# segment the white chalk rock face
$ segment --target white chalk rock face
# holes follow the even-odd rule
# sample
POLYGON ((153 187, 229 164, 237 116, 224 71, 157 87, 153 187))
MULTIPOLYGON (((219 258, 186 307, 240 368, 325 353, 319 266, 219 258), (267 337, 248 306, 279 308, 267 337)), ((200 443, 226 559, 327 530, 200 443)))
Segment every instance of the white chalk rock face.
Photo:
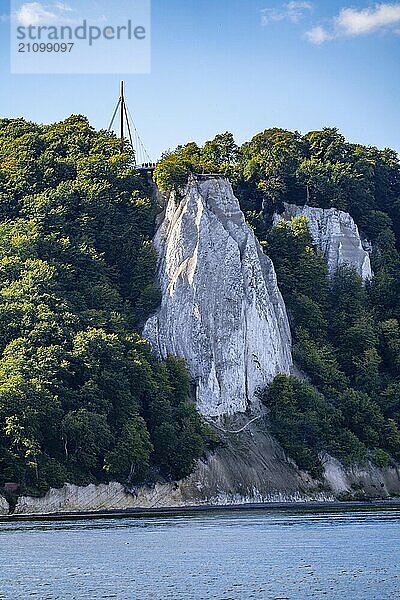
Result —
POLYGON ((325 209, 306 206, 302 207, 291 204, 285 204, 285 212, 281 215, 275 215, 275 224, 283 219, 288 221, 295 217, 304 216, 309 219, 309 229, 314 243, 324 254, 327 260, 329 272, 332 276, 336 272, 339 266, 346 264, 354 268, 359 275, 365 280, 373 278, 369 253, 366 249, 368 243, 362 241, 358 228, 353 219, 348 213, 333 208, 325 209))
POLYGON ((257 403, 255 393, 258 387, 266 385, 279 373, 289 373, 292 365, 290 331, 285 306, 279 290, 272 261, 264 254, 252 230, 248 227, 228 181, 219 177, 191 177, 182 199, 171 193, 167 206, 164 219, 155 237, 155 244, 159 257, 159 282, 162 293, 162 303, 159 311, 146 324, 143 333, 160 359, 172 354, 186 359, 190 373, 196 385, 197 407, 204 416, 213 417, 244 412, 251 403, 257 403))
POLYGON ((0 495, 0 515, 5 515, 9 513, 9 507, 8 503, 4 497, 0 495))
POLYGON ((135 494, 129 493, 120 483, 112 482, 108 484, 97 485, 91 484, 85 487, 81 487, 66 483, 62 489, 50 489, 42 498, 26 497, 19 497, 14 513, 15 515, 26 514, 43 514, 88 512, 100 512, 106 510, 124 510, 142 507, 165 506, 161 502, 166 501, 167 506, 183 506, 184 502, 178 488, 173 483, 158 484, 151 488, 144 486, 138 489, 135 494))

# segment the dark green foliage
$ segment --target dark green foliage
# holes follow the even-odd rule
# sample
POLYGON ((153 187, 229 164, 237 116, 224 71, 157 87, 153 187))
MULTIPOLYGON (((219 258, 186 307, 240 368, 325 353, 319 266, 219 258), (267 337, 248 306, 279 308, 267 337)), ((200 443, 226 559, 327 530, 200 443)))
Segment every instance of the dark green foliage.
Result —
POLYGON ((250 210, 261 211, 267 222, 273 213, 281 207, 283 201, 293 201, 306 198, 306 191, 299 184, 296 174, 305 151, 305 145, 301 135, 297 132, 293 133, 282 129, 274 128, 263 132, 255 136, 252 140, 241 147, 239 153, 239 166, 237 180, 237 186, 240 200, 245 211, 250 210), (261 192, 258 205, 254 206, 254 201, 257 197, 257 192, 261 192), (254 190, 248 200, 247 196, 252 186, 254 190))
POLYGON ((329 128, 309 133, 303 136, 299 133, 273 128, 256 135, 251 141, 237 147, 231 134, 227 133, 217 136, 202 148, 193 143, 178 147, 176 151, 167 153, 157 166, 156 181, 162 190, 177 188, 186 182, 190 172, 199 173, 223 173, 231 179, 242 206, 250 221, 260 214, 269 226, 272 213, 281 207, 283 202, 303 204, 325 208, 333 207, 350 212, 361 229, 374 244, 374 261, 386 262, 386 268, 389 272, 398 265, 399 258, 395 252, 395 234, 398 243, 400 232, 400 173, 398 157, 391 149, 380 150, 376 148, 347 143, 337 129, 329 128))
POLYGON ((204 441, 210 434, 208 427, 202 421, 199 415, 186 401, 189 393, 190 383, 187 371, 182 360, 169 356, 165 363, 160 367, 161 377, 161 384, 160 393, 150 398, 146 408, 146 412, 154 445, 155 458, 163 473, 176 479, 186 476, 193 470, 195 460, 201 453, 204 445, 204 441))
POLYGON ((347 267, 340 268, 332 281, 328 280, 325 263, 311 244, 304 219, 295 219, 290 223, 283 223, 269 231, 264 247, 274 261, 280 285, 289 310, 294 338, 294 352, 297 363, 310 378, 315 388, 290 378, 288 382, 281 378, 263 394, 263 400, 271 410, 271 421, 273 429, 283 446, 301 466, 316 475, 321 464, 318 455, 328 452, 347 462, 363 462, 369 457, 381 465, 399 456, 398 420, 400 407, 398 351, 400 347, 400 333, 398 320, 394 319, 379 322, 380 309, 371 302, 371 285, 364 286, 359 276, 347 267), (316 419, 325 429, 316 431, 310 436, 303 435, 303 427, 316 419), (279 407, 280 393, 287 403, 289 398, 293 399, 288 408, 279 407), (312 405, 304 400, 304 394, 313 399, 312 405))
POLYGON ((153 233, 155 210, 149 183, 133 169, 133 155, 128 145, 121 154, 121 144, 113 135, 93 130, 84 117, 75 116, 51 126, 39 126, 20 120, 0 120, 0 485, 7 481, 17 481, 23 489, 36 493, 68 481, 82 483, 105 481, 110 477, 131 483, 142 481, 154 472, 166 476, 187 474, 203 451, 206 433, 194 406, 188 400, 187 374, 184 365, 174 363, 173 358, 160 365, 151 357, 148 345, 134 332, 158 304, 159 293, 155 285, 155 255, 150 242, 153 233), (173 444, 163 446, 160 440, 161 427, 173 429, 173 444), (165 410, 153 411, 156 405, 165 406, 165 410))
MULTIPOLYGON (((268 232, 264 247, 274 261, 280 286, 289 309, 295 344, 295 359, 322 395, 318 399, 326 406, 320 413, 336 416, 327 420, 325 432, 317 431, 314 437, 302 437, 302 426, 315 418, 315 412, 301 398, 305 389, 312 395, 312 388, 300 382, 291 382, 292 397, 301 404, 302 414, 298 414, 299 407, 278 411, 280 387, 276 383, 264 395, 265 402, 271 409, 272 426, 282 444, 301 466, 317 473, 318 453, 329 452, 342 460, 361 462, 369 457, 382 467, 399 456, 398 420, 400 409, 399 363, 400 337, 399 321, 394 318, 381 320, 385 313, 389 316, 399 314, 396 293, 397 280, 394 276, 387 284, 391 293, 384 299, 390 308, 387 312, 381 304, 382 293, 377 286, 382 284, 391 264, 386 262, 380 267, 375 261, 376 274, 371 283, 364 286, 359 276, 349 268, 342 267, 329 283, 323 259, 314 248, 307 234, 305 219, 295 219, 290 223, 282 223, 268 232), (297 422, 303 423, 296 438, 297 422)), ((391 242, 393 265, 398 259, 395 245, 391 242)))
POLYGON ((345 421, 341 408, 326 401, 325 397, 309 385, 293 377, 279 374, 274 381, 261 395, 261 400, 269 408, 272 431, 285 449, 294 459, 299 466, 317 476, 322 474, 322 465, 319 457, 321 453, 331 452, 349 464, 364 457, 366 448, 345 421))
POLYGON ((220 173, 233 179, 238 155, 238 148, 231 133, 219 134, 211 141, 206 142, 205 146, 202 149, 193 142, 183 146, 179 146, 175 152, 166 153, 158 164, 155 171, 154 176, 155 181, 160 189, 164 191, 176 190, 187 182, 190 173, 220 173))

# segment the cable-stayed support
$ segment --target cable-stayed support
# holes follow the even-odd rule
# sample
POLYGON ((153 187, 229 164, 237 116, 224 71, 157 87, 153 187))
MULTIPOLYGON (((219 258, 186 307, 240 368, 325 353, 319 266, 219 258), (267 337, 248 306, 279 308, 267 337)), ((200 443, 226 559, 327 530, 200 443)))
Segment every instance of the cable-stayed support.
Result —
POLYGON ((150 157, 144 144, 136 127, 131 113, 128 107, 127 106, 127 110, 129 117, 134 129, 137 141, 138 147, 142 153, 142 157, 144 158, 144 162, 147 162, 146 161, 150 163, 152 162, 150 157))
POLYGON ((108 129, 108 132, 110 132, 114 123, 116 116, 121 104, 121 98, 119 98, 118 102, 116 107, 112 118, 108 129))
POLYGON ((127 125, 128 129, 129 137, 131 145, 133 148, 134 150, 134 148, 131 129, 129 120, 127 110, 126 104, 124 102, 124 111, 127 125))
POLYGON ((127 130, 129 138, 129 141, 135 153, 135 161, 137 169, 145 171, 152 172, 155 167, 137 129, 131 113, 125 101, 124 82, 121 82, 121 90, 119 99, 109 126, 108 131, 111 131, 118 113, 119 111, 120 123, 120 138, 123 146, 126 139, 125 132, 125 125, 127 130))

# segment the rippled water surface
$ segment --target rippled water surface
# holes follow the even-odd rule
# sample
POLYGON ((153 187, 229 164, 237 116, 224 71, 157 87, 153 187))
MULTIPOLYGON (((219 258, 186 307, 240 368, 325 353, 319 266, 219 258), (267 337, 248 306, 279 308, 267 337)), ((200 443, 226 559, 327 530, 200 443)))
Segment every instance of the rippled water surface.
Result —
POLYGON ((192 600, 211 599, 225 600, 274 599, 391 600, 400 598, 400 513, 391 511, 320 514, 255 512, 231 513, 231 512, 164 517, 42 522, 0 523, 0 600, 33 599, 136 599, 188 599, 192 600))

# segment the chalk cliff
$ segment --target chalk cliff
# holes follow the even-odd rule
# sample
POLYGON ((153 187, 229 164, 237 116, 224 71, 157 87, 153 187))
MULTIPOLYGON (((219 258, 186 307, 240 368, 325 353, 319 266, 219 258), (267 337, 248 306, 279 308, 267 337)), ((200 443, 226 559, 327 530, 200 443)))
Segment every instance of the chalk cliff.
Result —
POLYGON ((308 219, 310 232, 314 243, 324 254, 327 260, 329 272, 332 276, 341 265, 347 264, 353 267, 364 280, 371 279, 372 275, 368 241, 362 240, 358 228, 353 219, 348 213, 333 208, 326 209, 304 206, 303 207, 291 204, 285 204, 285 212, 281 215, 276 215, 274 221, 276 225, 281 220, 290 220, 295 217, 304 216, 308 219))
POLYGON ((391 496, 399 496, 400 490, 400 475, 399 466, 394 464, 384 468, 380 468, 369 461, 363 465, 356 465, 348 467, 344 467, 338 460, 330 456, 324 456, 322 460, 324 467, 324 473, 325 481, 336 497, 344 497, 349 498, 353 497, 380 498, 387 498, 391 496))
POLYGON ((132 494, 125 490, 124 486, 116 482, 110 484, 90 485, 82 487, 66 483, 62 489, 50 489, 43 498, 20 497, 13 514, 49 514, 53 513, 94 511, 99 512, 106 510, 124 510, 136 508, 150 508, 159 501, 160 497, 168 497, 168 506, 183 506, 179 496, 175 499, 174 494, 175 484, 157 484, 154 488, 141 487, 136 494, 132 494))
POLYGON ((285 306, 279 290, 272 262, 263 252, 253 232, 248 226, 229 182, 221 177, 192 177, 182 195, 173 193, 169 196, 164 217, 155 237, 155 244, 159 257, 158 277, 162 293, 162 302, 159 311, 146 323, 143 334, 161 359, 172 353, 186 359, 190 373, 196 385, 197 408, 205 417, 217 417, 243 412, 255 401, 255 389, 270 382, 277 373, 289 373, 292 365, 290 332, 285 306))
POLYGON ((9 513, 9 507, 8 503, 4 497, 0 495, 0 515, 5 515, 9 513))
MULTIPOLYGON (((242 504, 262 502, 325 501, 343 498, 385 498, 400 494, 400 477, 396 465, 381 469, 369 463, 362 467, 347 468, 330 456, 322 456, 325 472, 320 482, 299 469, 285 454, 268 430, 268 413, 256 402, 255 389, 269 382, 277 372, 289 373, 292 369, 291 338, 285 307, 278 287, 272 262, 263 252, 252 231, 247 225, 229 183, 221 177, 192 177, 183 193, 169 195, 154 241, 159 257, 158 276, 163 298, 160 309, 145 325, 144 334, 159 357, 164 358, 170 353, 185 358, 196 387, 197 406, 205 417, 225 417, 214 421, 213 427, 220 444, 198 463, 192 475, 182 481, 163 483, 128 490, 118 483, 80 488, 69 483, 59 490, 51 490, 42 498, 20 497, 15 510, 15 514, 69 512, 242 504), (254 420, 244 413, 249 406, 258 417, 254 420)), ((352 264, 365 280, 372 276, 368 252, 363 247, 357 227, 349 215, 333 209, 327 210, 287 205, 284 215, 275 217, 288 219, 303 214, 308 217, 314 242, 326 255, 331 274, 343 263, 352 264)))

